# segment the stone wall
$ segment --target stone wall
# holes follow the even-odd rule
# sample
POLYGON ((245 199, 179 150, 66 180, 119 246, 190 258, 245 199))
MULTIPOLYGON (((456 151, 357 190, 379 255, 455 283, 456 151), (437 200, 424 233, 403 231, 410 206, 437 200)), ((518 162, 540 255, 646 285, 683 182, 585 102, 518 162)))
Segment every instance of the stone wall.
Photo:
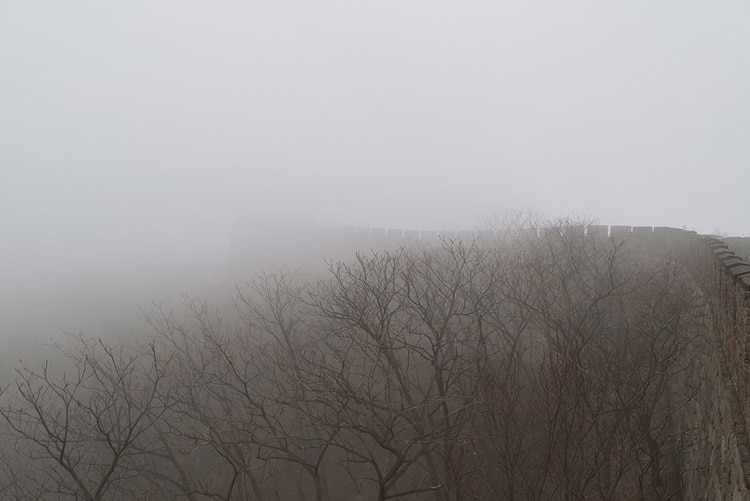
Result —
MULTIPOLYGON (((391 248, 411 242, 426 244, 438 243, 441 239, 472 238, 480 237, 486 241, 499 240, 521 237, 526 238, 532 233, 536 234, 543 230, 500 231, 447 229, 439 230, 417 230, 386 228, 325 226, 317 226, 307 222, 294 220, 284 220, 275 225, 257 223, 239 224, 234 228, 230 253, 230 274, 235 276, 285 264, 319 270, 325 260, 351 259, 356 252, 391 248)), ((643 227, 591 225, 587 226, 572 226, 561 229, 590 237, 611 238, 621 241, 637 242, 647 252, 663 249, 678 236, 682 234, 682 230, 662 227, 643 227)))
POLYGON ((687 235, 682 249, 706 298, 709 330, 702 341, 703 347, 697 348, 695 353, 696 373, 687 375, 685 387, 698 386, 700 390, 692 405, 684 412, 685 426, 703 430, 703 443, 699 442, 691 457, 686 458, 685 474, 691 485, 702 485, 707 489, 706 496, 694 499, 750 499, 750 448, 747 432, 750 427, 750 325, 750 265, 732 251, 718 237, 693 235, 687 235), (696 472, 695 468, 704 468, 703 472, 696 472))
POLYGON ((750 261, 750 237, 729 237, 722 239, 734 253, 746 261, 750 261))
POLYGON ((686 369, 672 382, 671 394, 676 402, 688 402, 673 417, 671 424, 675 434, 684 498, 688 500, 726 500, 737 501, 750 499, 747 474, 750 457, 748 443, 737 393, 732 382, 722 347, 711 332, 706 330, 702 336, 695 339, 688 352, 684 353, 686 369))
POLYGON ((708 236, 696 236, 691 239, 689 250, 695 268, 702 271, 698 278, 706 292, 718 342, 723 346, 726 355, 732 382, 741 397, 743 414, 750 417, 750 398, 743 397, 750 394, 750 265, 731 251, 722 240, 708 236))
MULTIPOLYGON (((411 230, 386 228, 321 226, 297 221, 283 221, 281 225, 273 226, 254 223, 237 225, 233 232, 229 260, 229 276, 245 276, 265 269, 286 265, 292 268, 298 267, 313 271, 322 271, 327 260, 351 260, 357 252, 366 252, 373 250, 389 249, 412 242, 427 244, 437 243, 442 239, 453 239, 458 237, 473 238, 476 232, 456 230, 411 230)), ((489 238, 497 238, 496 233, 480 232, 489 238)))
MULTIPOLYGON (((706 324, 703 335, 695 341, 685 355, 687 368, 672 389, 673 397, 682 401, 686 395, 695 395, 672 419, 680 457, 684 499, 720 499, 733 500, 750 499, 750 444, 746 430, 750 429, 750 300, 750 264, 733 252, 725 242, 712 236, 702 236, 690 231, 671 228, 590 225, 561 228, 554 231, 571 231, 586 237, 607 238, 626 243, 645 256, 658 256, 680 260, 688 265, 706 304, 706 324)), ((436 243, 441 239, 480 237, 484 239, 528 238, 538 234, 539 230, 526 231, 518 234, 445 230, 441 231, 420 231, 378 228, 298 226, 275 234, 240 230, 235 236, 232 252, 235 260, 233 272, 247 272, 237 263, 257 261, 254 268, 278 265, 282 260, 293 266, 316 267, 328 259, 351 259, 355 252, 392 248, 409 242, 436 243)))

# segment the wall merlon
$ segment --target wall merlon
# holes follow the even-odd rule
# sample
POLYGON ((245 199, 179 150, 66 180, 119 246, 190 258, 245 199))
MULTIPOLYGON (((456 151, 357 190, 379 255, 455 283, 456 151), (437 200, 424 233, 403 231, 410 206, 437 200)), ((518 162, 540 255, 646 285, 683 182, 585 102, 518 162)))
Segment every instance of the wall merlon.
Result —
POLYGON ((420 231, 414 230, 404 230, 403 235, 404 239, 411 241, 414 240, 419 240, 420 238, 420 231))
POLYGON ((610 237, 618 239, 626 239, 631 236, 632 230, 630 226, 615 225, 610 227, 610 237))
POLYGON ((404 230, 400 229, 395 229, 389 228, 386 233, 386 237, 391 240, 395 240, 402 239, 404 236, 404 230))
POLYGON ((676 229, 671 227, 654 227, 654 233, 658 235, 669 235, 673 234, 676 229))
POLYGON ((741 265, 728 268, 731 275, 737 278, 746 275, 750 272, 750 265, 746 264, 741 264, 741 265))
POLYGON ((437 241, 438 239, 438 232, 436 231, 421 231, 420 235, 422 240, 430 242, 431 241, 437 241))
POLYGON ((585 234, 585 227, 582 225, 577 225, 573 226, 567 226, 563 228, 563 233, 566 234, 575 235, 583 237, 585 234))
POLYGON ((587 236, 601 237, 605 238, 609 236, 609 226, 603 225, 589 225, 586 232, 587 236))
POLYGON ((337 226, 327 225, 318 225, 320 226, 316 226, 317 231, 319 234, 326 235, 331 235, 336 233, 336 232, 340 233, 341 232, 341 228, 337 226))
POLYGON ((723 259, 723 263, 725 267, 730 268, 736 266, 747 264, 743 259, 735 255, 735 256, 723 259))
POLYGON ((731 259, 736 257, 736 255, 731 251, 727 249, 715 248, 717 249, 713 249, 713 252, 720 261, 723 261, 727 259, 731 259))
POLYGON ((632 232, 633 236, 642 237, 648 237, 652 236, 654 232, 653 227, 647 226, 632 226, 632 232))

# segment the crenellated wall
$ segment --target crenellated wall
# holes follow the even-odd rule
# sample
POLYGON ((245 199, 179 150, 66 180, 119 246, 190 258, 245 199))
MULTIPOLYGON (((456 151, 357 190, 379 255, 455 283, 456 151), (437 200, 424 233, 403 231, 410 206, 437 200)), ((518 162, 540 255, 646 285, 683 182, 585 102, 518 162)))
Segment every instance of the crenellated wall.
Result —
MULTIPOLYGON (((685 355, 687 370, 683 371, 672 389, 678 399, 680 393, 696 394, 674 419, 677 441, 686 447, 680 447, 684 499, 750 499, 750 443, 747 432, 750 428, 750 264, 739 256, 721 239, 681 229, 658 227, 589 225, 562 228, 563 232, 571 231, 586 237, 610 238, 635 244, 640 254, 665 256, 685 262, 695 279, 697 289, 705 299, 708 314, 703 336, 696 340, 685 355)), ((321 263, 327 259, 349 258, 355 251, 389 248, 408 242, 438 242, 440 238, 475 238, 503 240, 528 234, 486 231, 481 232, 452 230, 424 231, 383 228, 298 226, 286 231, 269 232, 237 231, 233 239, 231 266, 234 274, 248 272, 242 263, 255 261, 254 268, 290 263, 293 267, 321 263)))
POLYGON ((716 451, 720 452, 727 461, 707 465, 709 477, 727 473, 720 484, 723 490, 711 494, 721 494, 723 499, 750 499, 750 446, 747 433, 750 427, 750 265, 736 254, 723 240, 712 236, 692 235, 687 238, 683 249, 686 257, 691 263, 697 280, 703 288, 710 313, 712 330, 705 342, 714 343, 718 367, 713 367, 713 373, 721 372, 724 389, 711 384, 699 396, 697 403, 709 409, 726 399, 731 406, 731 414, 716 412, 706 414, 703 424, 708 430, 719 429, 710 442, 711 450, 704 452, 710 457, 716 457, 716 451), (730 468, 730 456, 735 456, 734 462, 739 461, 739 470, 729 475, 725 470, 730 468), (742 479, 739 483, 731 483, 729 478, 742 479), (737 454, 728 454, 735 449, 737 454))
POLYGON ((612 239, 639 243, 642 253, 668 255, 686 264, 705 300, 708 313, 703 333, 684 355, 687 369, 681 373, 672 390, 675 394, 695 394, 674 418, 674 428, 682 453, 681 462, 684 499, 750 500, 750 442, 747 431, 750 427, 750 265, 722 240, 713 236, 699 235, 692 231, 661 227, 591 226, 586 229, 585 235, 607 235, 612 239))
MULTIPOLYGON (((693 256, 705 273, 703 280, 710 293, 711 304, 733 372, 734 383, 743 394, 748 392, 748 364, 750 360, 750 265, 736 254, 720 239, 708 236, 695 236, 690 243, 693 256)), ((747 404, 750 410, 750 399, 747 404)))

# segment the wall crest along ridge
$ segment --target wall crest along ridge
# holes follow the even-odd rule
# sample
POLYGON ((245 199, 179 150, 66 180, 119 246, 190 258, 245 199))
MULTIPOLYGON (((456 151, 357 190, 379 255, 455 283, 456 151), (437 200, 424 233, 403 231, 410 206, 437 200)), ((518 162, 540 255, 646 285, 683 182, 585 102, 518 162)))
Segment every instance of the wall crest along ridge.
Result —
MULTIPOLYGON (((557 228, 553 231, 573 232, 584 237, 608 238, 634 245, 640 254, 665 256, 682 261, 689 267, 705 298, 710 315, 703 333, 686 354, 686 367, 673 392, 692 391, 696 394, 673 420, 679 443, 689 447, 681 447, 681 474, 685 499, 718 499, 737 500, 750 499, 750 443, 747 432, 750 428, 750 264, 739 256, 721 239, 687 230, 663 227, 587 225, 557 228)), ((303 255, 319 260, 344 258, 361 251, 393 248, 408 242, 437 243, 442 239, 478 239, 486 241, 536 237, 545 229, 510 232, 446 230, 416 230, 384 228, 316 226, 303 228, 301 232, 282 235, 292 251, 280 256, 291 261, 303 255)), ((262 244, 268 235, 234 235, 232 254, 236 257, 271 254, 262 244)))

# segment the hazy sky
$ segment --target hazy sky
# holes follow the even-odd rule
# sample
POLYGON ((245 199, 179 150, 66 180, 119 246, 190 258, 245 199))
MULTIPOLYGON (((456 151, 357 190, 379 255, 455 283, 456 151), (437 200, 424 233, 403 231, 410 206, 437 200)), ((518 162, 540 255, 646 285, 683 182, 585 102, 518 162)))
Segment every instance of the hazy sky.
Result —
POLYGON ((744 0, 492 1, 381 0, 375 1, 137 1, 133 2, 1 0, 0 5, 0 240, 5 274, 34 266, 49 270, 77 262, 109 262, 143 253, 225 248, 236 218, 257 213, 299 214, 325 224, 420 228, 475 225, 484 213, 530 207, 551 215, 587 214, 609 224, 684 226, 708 233, 717 228, 736 235, 750 235, 750 29, 750 3, 744 0))

